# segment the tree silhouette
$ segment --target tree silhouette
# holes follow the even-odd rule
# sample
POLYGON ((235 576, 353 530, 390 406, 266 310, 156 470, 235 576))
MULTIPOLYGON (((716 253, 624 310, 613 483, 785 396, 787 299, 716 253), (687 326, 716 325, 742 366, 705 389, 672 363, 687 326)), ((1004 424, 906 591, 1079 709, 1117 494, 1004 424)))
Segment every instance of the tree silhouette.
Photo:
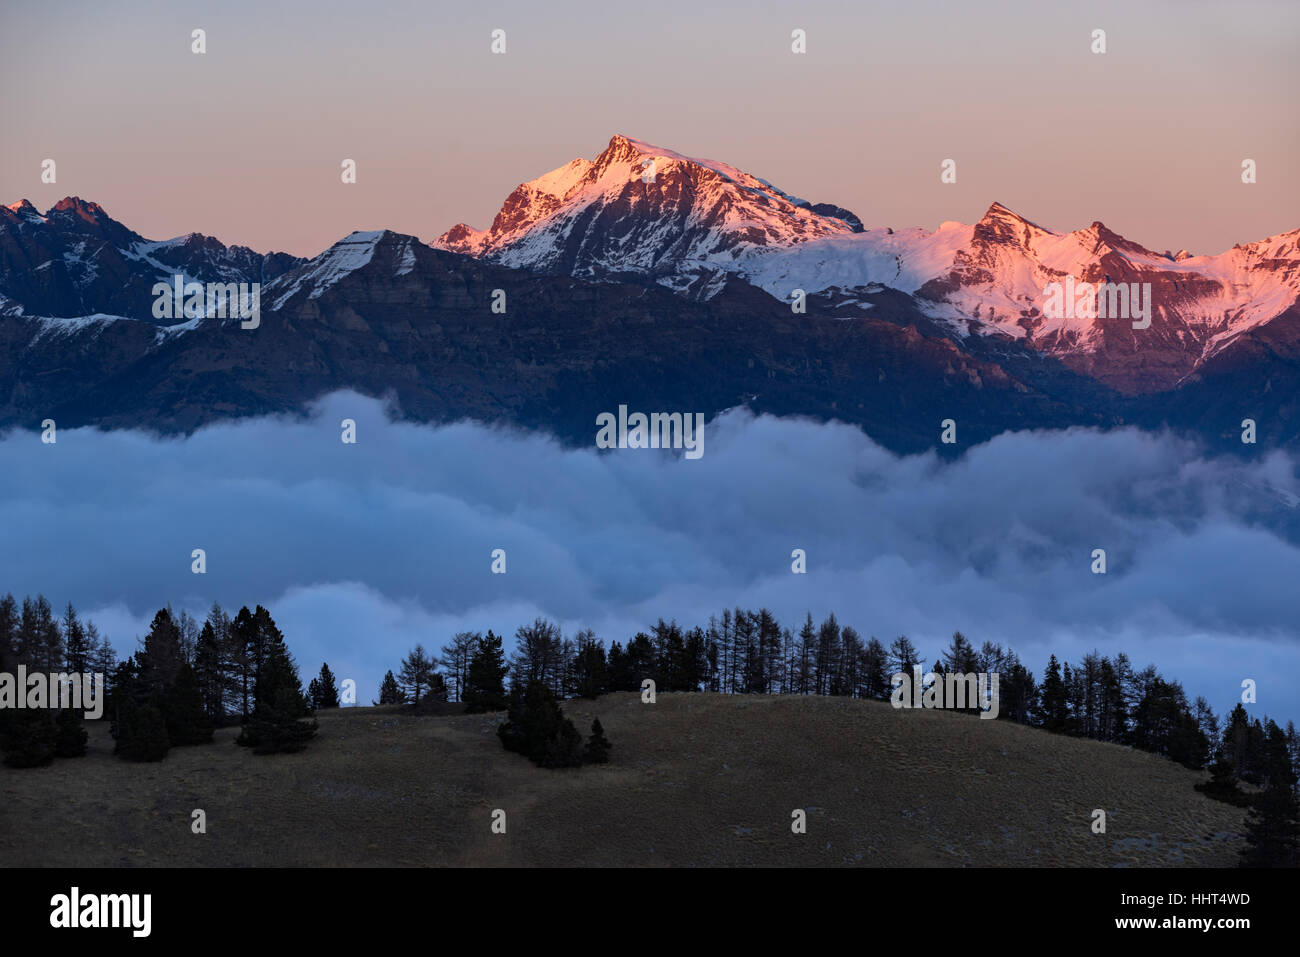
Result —
POLYGON ((584 763, 608 763, 611 745, 606 737, 599 718, 595 718, 592 723, 591 732, 584 753, 584 763))

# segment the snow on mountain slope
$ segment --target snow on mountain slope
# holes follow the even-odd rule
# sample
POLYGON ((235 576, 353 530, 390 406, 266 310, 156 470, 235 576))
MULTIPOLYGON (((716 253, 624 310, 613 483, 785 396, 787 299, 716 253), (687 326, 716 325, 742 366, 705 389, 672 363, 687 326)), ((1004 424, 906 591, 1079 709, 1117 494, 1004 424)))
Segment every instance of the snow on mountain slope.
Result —
POLYGON ((482 257, 507 265, 588 278, 649 272, 676 286, 676 277, 719 270, 736 271, 737 264, 749 251, 769 247, 786 247, 820 238, 853 235, 853 226, 847 221, 813 211, 807 203, 725 163, 695 159, 624 136, 615 136, 594 162, 579 158, 515 189, 486 232, 459 223, 432 243, 436 247, 482 257))
POLYGON ((1099 222, 1081 230, 1056 234, 995 203, 974 228, 968 245, 956 253, 951 269, 916 290, 928 313, 982 334, 1000 334, 1024 340, 1040 351, 1066 358, 1106 354, 1107 361, 1083 360, 1071 362, 1076 368, 1107 379, 1104 366, 1126 353, 1126 370, 1111 377, 1113 383, 1129 391, 1142 391, 1135 375, 1140 364, 1149 382, 1168 386, 1242 333, 1283 313, 1300 298, 1300 229, 1212 256, 1158 254, 1118 235, 1099 222), (1046 286, 1071 278, 1076 283, 1150 284, 1151 327, 1134 329, 1135 316, 1046 315, 1046 286))
POLYGON ((98 204, 68 196, 42 215, 28 200, 0 207, 0 314, 73 319, 101 314, 153 322, 154 284, 182 275, 182 282, 267 282, 304 260, 281 253, 260 254, 244 246, 227 246, 215 239, 195 232, 166 241, 150 241, 112 218, 98 204))
POLYGON ((923 312, 945 323, 957 337, 1000 335, 1017 339, 1129 392, 1169 387, 1246 331, 1279 316, 1300 299, 1300 229, 1211 256, 1157 253, 1124 238, 1096 222, 1086 229, 1060 233, 1041 227, 995 202, 977 224, 944 223, 936 230, 863 228, 854 215, 831 205, 814 206, 726 163, 696 159, 619 134, 593 162, 579 158, 515 189, 486 232, 460 223, 431 245, 512 266, 589 278, 617 278, 636 273, 696 298, 709 298, 722 288, 725 275, 734 275, 786 301, 794 290, 861 292, 885 285, 915 297, 923 312), (1153 316, 1149 329, 1135 330, 1128 319, 1045 314, 1048 285, 1071 277, 1075 283, 1150 283, 1153 316))
POLYGON ((44 223, 48 221, 33 205, 29 200, 23 199, 17 203, 9 204, 5 207, 19 219, 29 223, 44 223))
POLYGON ((880 227, 867 229, 862 232, 833 236, 785 248, 751 249, 737 264, 737 274, 778 298, 787 299, 796 287, 812 292, 835 288, 847 290, 872 285, 883 285, 913 294, 932 279, 950 269, 957 253, 969 244, 974 227, 954 222, 945 222, 937 230, 929 231, 919 227, 897 230, 880 227))
POLYGON ((327 290, 354 272, 368 266, 380 251, 387 255, 394 277, 408 274, 415 265, 414 246, 419 242, 415 238, 387 230, 354 231, 317 256, 273 281, 262 292, 263 300, 273 310, 279 309, 299 293, 306 291, 308 300, 319 299, 327 290))

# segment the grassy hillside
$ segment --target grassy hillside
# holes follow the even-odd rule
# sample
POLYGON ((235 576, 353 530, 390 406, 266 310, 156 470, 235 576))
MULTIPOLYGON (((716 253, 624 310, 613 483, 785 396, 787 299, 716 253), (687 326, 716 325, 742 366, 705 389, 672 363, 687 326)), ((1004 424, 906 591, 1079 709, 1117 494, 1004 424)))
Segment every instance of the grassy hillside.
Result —
POLYGON ((947 865, 1232 866, 1240 846, 1244 811, 1207 799, 1192 788, 1207 776, 1139 751, 946 712, 892 709, 887 703, 829 698, 665 694, 648 706, 632 693, 564 704, 583 734, 598 715, 614 747, 611 764, 568 771, 543 770, 502 749, 494 732, 501 716, 413 716, 376 707, 323 713, 318 737, 299 755, 259 757, 233 745, 236 729, 219 730, 215 745, 173 750, 162 764, 134 765, 113 758, 107 726, 92 727, 89 756, 34 770, 0 769, 0 865, 138 866, 157 865, 947 865), (507 834, 491 834, 491 813, 498 807, 507 811, 507 834), (791 834, 791 810, 807 809, 807 834, 791 834), (1107 810, 1107 834, 1090 833, 1092 809, 1107 810), (206 810, 208 834, 191 834, 191 810, 206 810))

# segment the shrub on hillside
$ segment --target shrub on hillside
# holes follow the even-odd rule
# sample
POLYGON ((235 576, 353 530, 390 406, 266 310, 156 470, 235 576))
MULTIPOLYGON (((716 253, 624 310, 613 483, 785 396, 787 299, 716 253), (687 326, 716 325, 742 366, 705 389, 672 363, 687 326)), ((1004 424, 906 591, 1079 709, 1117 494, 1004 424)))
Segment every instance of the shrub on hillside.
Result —
POLYGON ((512 690, 506 720, 497 730, 505 749, 525 755, 541 767, 570 767, 582 764, 582 736, 566 716, 551 691, 539 682, 532 682, 522 693, 517 686, 512 690))

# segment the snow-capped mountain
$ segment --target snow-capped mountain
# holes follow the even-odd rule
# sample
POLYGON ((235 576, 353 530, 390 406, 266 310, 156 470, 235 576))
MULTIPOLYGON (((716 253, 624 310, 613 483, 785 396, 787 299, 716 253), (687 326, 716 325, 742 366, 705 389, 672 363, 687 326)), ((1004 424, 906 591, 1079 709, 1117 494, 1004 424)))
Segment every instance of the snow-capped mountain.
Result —
POLYGON ((227 417, 297 410, 325 392, 348 388, 395 399, 403 414, 426 422, 472 418, 544 430, 583 443, 597 414, 625 401, 647 408, 697 408, 708 416, 732 407, 853 422, 896 451, 934 449, 939 421, 958 416, 965 444, 1011 429, 1122 425, 1171 426, 1239 452, 1241 418, 1255 418, 1269 443, 1300 447, 1300 230, 1210 256, 1153 252, 1097 224, 1071 233, 1048 231, 996 203, 973 226, 948 221, 935 230, 868 227, 843 207, 806 202, 733 167, 615 137, 596 161, 578 160, 516 190, 487 232, 459 225, 432 244, 390 230, 354 231, 311 259, 256 252, 196 234, 152 242, 109 217, 100 206, 70 196, 43 214, 26 201, 0 208, 0 428, 43 421, 184 430, 227 417), (260 323, 249 326, 232 318, 154 319, 152 287, 179 274, 188 282, 260 282, 260 323), (1045 314, 1044 288, 1061 280, 1151 284, 1151 324, 1045 314), (808 292, 806 313, 790 309, 794 289, 808 292), (491 308, 501 290, 508 291, 508 312, 491 308))
POLYGON ((853 213, 827 204, 812 205, 728 164, 694 158, 618 135, 594 161, 579 159, 515 189, 486 232, 459 224, 436 239, 434 246, 516 267, 597 279, 637 274, 700 299, 716 294, 727 274, 736 276, 785 301, 797 290, 847 299, 866 309, 865 294, 888 287, 913 296, 924 313, 947 327, 955 338, 1005 336, 1128 393, 1169 389, 1242 334, 1281 315, 1300 300, 1300 229, 1211 256, 1153 252, 1116 234, 1100 223, 1065 234, 1043 228, 995 202, 977 224, 944 223, 937 230, 865 228, 853 213), (1074 283, 1151 283, 1152 317, 1148 328, 1137 330, 1125 319, 1046 315, 1048 286, 1069 279, 1074 283))
POLYGON ((957 251, 946 271, 915 291, 926 312, 949 322, 963 334, 1005 335, 1064 361, 1071 367, 1131 394, 1169 388, 1244 333, 1285 313, 1300 299, 1300 229, 1233 249, 1216 256, 1156 253, 1118 235, 1098 221, 1081 230, 1061 234, 1043 228, 995 203, 971 230, 969 242, 957 251), (1150 286, 1150 317, 1051 313, 1044 292, 1051 283, 1078 283, 1150 286))
POLYGON ((467 418, 545 431, 572 443, 589 443, 596 415, 624 401, 648 408, 688 407, 712 415, 741 405, 777 415, 796 414, 861 423, 889 447, 916 451, 934 443, 934 424, 949 410, 962 408, 965 433, 975 442, 1030 419, 1047 427, 1106 423, 1106 410, 1060 400, 1035 381, 1018 378, 993 360, 967 354, 948 338, 922 334, 907 319, 926 321, 907 303, 881 304, 882 315, 851 323, 792 315, 787 306, 744 282, 730 284, 704 303, 650 283, 599 282, 533 273, 431 248, 414 237, 382 230, 354 233, 262 287, 260 324, 248 329, 236 321, 192 320, 168 326, 104 315, 61 320, 21 315, 0 316, 0 429, 55 419, 62 428, 86 424, 181 431, 226 418, 300 409, 322 394, 344 388, 391 399, 404 417, 445 423, 467 418), (510 291, 507 312, 492 309, 497 289, 510 291))
POLYGON ((0 315, 23 315, 55 319, 77 319, 95 314, 153 321, 154 284, 181 274, 186 282, 268 282, 304 260, 282 253, 261 254, 242 246, 229 246, 197 232, 165 241, 150 241, 110 217, 98 204, 68 196, 42 215, 27 199, 0 208, 0 315))
POLYGON ((305 295, 307 299, 318 299, 332 286, 348 275, 367 266, 378 256, 388 268, 380 274, 394 278, 407 275, 415 266, 415 249, 421 245, 417 239, 387 230, 355 231, 312 259, 304 261, 268 284, 263 291, 263 301, 273 309, 278 309, 298 295, 305 295))
POLYGON ((459 223, 433 242, 436 247, 489 259, 505 265, 589 278, 647 273, 668 286, 707 295, 717 293, 716 284, 703 291, 696 282, 723 272, 744 272, 739 266, 755 249, 780 248, 819 239, 850 235, 862 225, 853 214, 835 207, 813 205, 727 164, 693 158, 617 135, 594 161, 579 158, 515 189, 486 232, 459 223))

